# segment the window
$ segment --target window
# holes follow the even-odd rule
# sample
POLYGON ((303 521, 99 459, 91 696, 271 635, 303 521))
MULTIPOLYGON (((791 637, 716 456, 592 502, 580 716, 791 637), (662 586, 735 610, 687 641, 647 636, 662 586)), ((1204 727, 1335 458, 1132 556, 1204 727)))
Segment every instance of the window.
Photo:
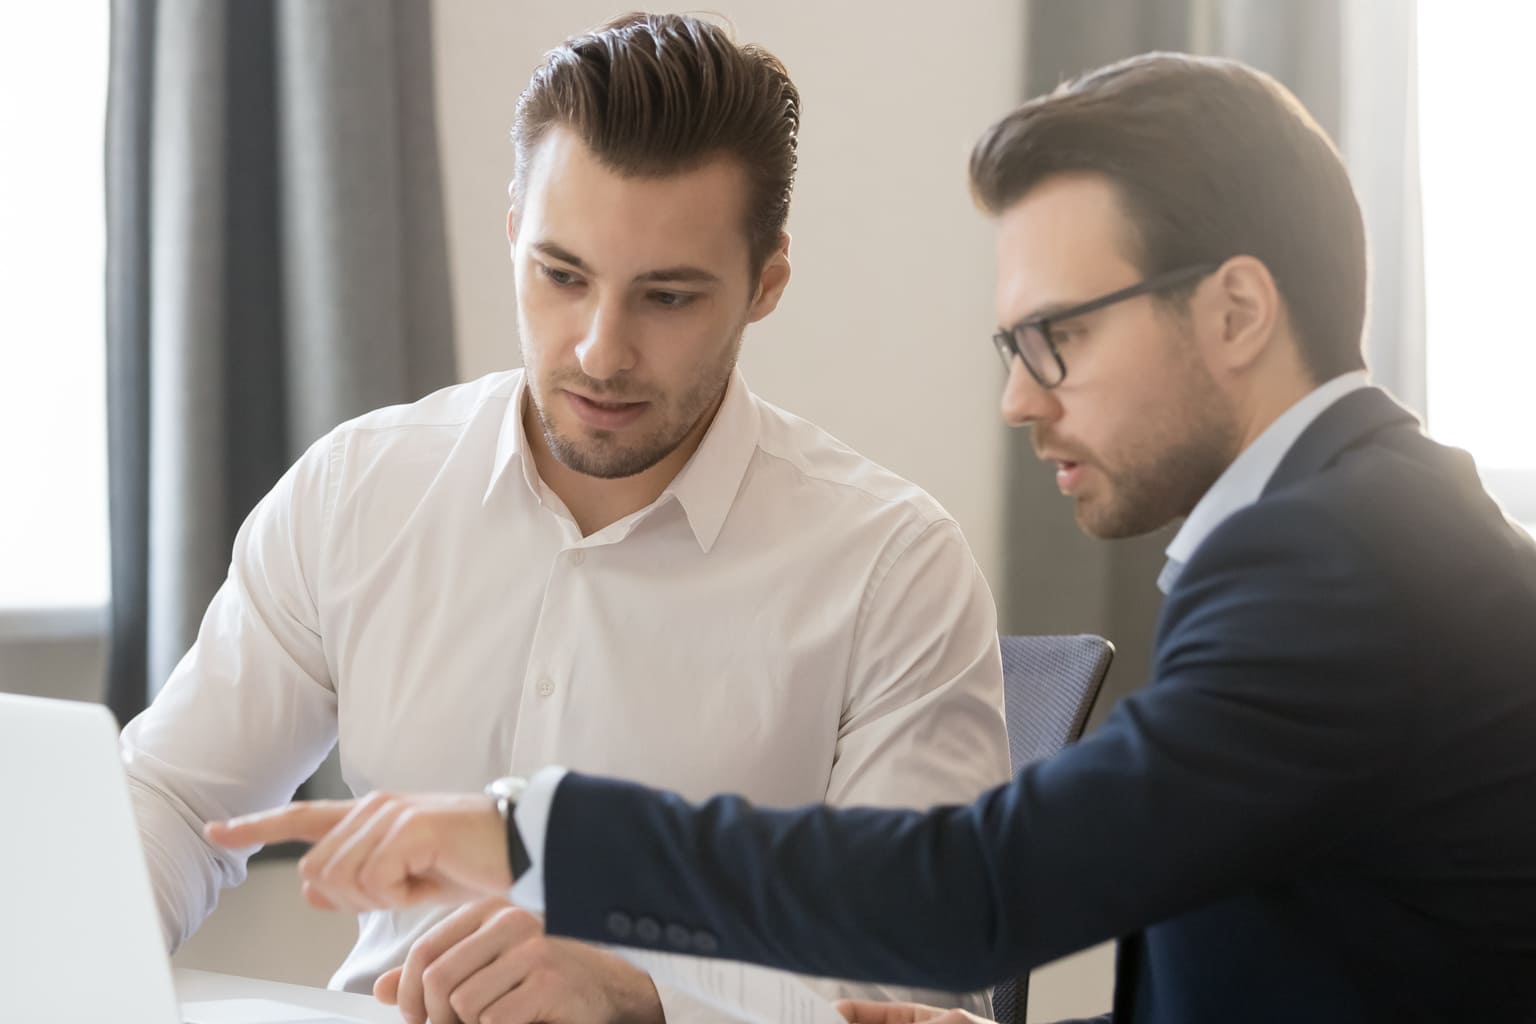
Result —
POLYGON ((1536 281, 1532 247, 1536 234, 1536 139, 1529 127, 1535 91, 1530 79, 1530 41, 1536 37, 1536 4, 1489 0, 1463 0, 1457 3, 1422 2, 1418 5, 1419 97, 1425 246, 1428 426, 1438 440, 1467 449, 1478 461, 1486 484, 1516 520, 1536 525, 1536 321, 1529 308, 1536 281))
POLYGON ((0 280, 4 283, 0 314, 0 613, 100 608, 108 598, 103 311, 104 236, 103 151, 108 59, 108 4, 33 4, 7 13, 8 30, 0 34, 0 127, 5 147, 0 205, 0 280))

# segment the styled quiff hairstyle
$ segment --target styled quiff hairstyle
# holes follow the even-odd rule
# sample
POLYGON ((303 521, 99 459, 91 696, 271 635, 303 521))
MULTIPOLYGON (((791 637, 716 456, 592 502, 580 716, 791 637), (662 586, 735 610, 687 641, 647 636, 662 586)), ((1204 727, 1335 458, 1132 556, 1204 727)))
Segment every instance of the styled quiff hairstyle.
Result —
POLYGON ((1342 161, 1330 139, 1295 97, 1272 77, 1234 61, 1152 52, 1095 70, 1023 105, 987 130, 975 147, 969 164, 973 194, 983 209, 997 216, 1049 176, 1085 172, 1102 175, 1113 183, 1131 228, 1128 255, 1145 275, 1247 255, 1266 265, 1284 301, 1305 366, 1317 383, 1364 366, 1361 345, 1366 305, 1367 262, 1362 214, 1342 161))
POLYGON ((749 180, 745 226, 754 275, 777 246, 786 223, 796 168, 800 104, 798 92, 779 59, 758 46, 736 44, 720 26, 685 15, 630 13, 568 41, 548 53, 519 99, 512 135, 516 152, 512 202, 519 207, 533 155, 551 127, 571 129, 600 161, 623 176, 658 177, 689 171, 722 154, 738 158, 749 180))

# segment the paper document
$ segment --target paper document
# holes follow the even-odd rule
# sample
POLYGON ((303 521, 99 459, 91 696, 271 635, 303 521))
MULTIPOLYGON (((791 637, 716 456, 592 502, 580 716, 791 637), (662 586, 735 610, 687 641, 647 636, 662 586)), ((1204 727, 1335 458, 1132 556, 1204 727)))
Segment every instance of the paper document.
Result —
POLYGON ((611 951, 650 974, 653 980, 672 986, 739 1020, 756 1024, 847 1024, 831 1004, 792 974, 733 961, 716 960, 614 947, 611 951))

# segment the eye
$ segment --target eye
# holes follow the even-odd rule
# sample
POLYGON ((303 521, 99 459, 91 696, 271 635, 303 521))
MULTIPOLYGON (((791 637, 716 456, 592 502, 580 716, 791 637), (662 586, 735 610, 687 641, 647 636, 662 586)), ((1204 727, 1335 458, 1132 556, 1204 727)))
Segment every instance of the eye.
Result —
POLYGON ((1050 324, 1049 329, 1050 338, 1053 344, 1059 348, 1082 336, 1084 332, 1080 325, 1073 324, 1065 325, 1050 324))
POLYGON ((580 283, 580 278, 570 271, 544 264, 539 264, 539 272, 556 286, 561 288, 573 286, 580 283))
POLYGON ((681 308, 687 306, 697 299, 697 294, 691 293, 668 291, 653 291, 647 294, 650 301, 664 308, 681 308))

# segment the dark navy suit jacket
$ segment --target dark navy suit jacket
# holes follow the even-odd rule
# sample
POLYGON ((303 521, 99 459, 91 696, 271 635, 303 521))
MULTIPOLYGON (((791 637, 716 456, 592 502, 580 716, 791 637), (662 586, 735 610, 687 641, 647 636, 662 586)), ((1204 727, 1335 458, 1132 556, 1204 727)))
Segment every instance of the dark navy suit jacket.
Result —
POLYGON ((1469 457, 1424 438, 1414 418, 1375 388, 1346 395, 1302 433, 1258 501, 1222 523, 1192 556, 1164 604, 1150 685, 1121 703, 1096 733, 968 805, 921 813, 864 809, 760 811, 733 797, 696 806, 637 786, 571 774, 558 786, 543 856, 549 930, 569 936, 702 952, 810 973, 955 990, 979 988, 1097 942, 1121 938, 1114 1021, 1167 1022, 1536 1021, 1536 549, 1483 491, 1469 457))

